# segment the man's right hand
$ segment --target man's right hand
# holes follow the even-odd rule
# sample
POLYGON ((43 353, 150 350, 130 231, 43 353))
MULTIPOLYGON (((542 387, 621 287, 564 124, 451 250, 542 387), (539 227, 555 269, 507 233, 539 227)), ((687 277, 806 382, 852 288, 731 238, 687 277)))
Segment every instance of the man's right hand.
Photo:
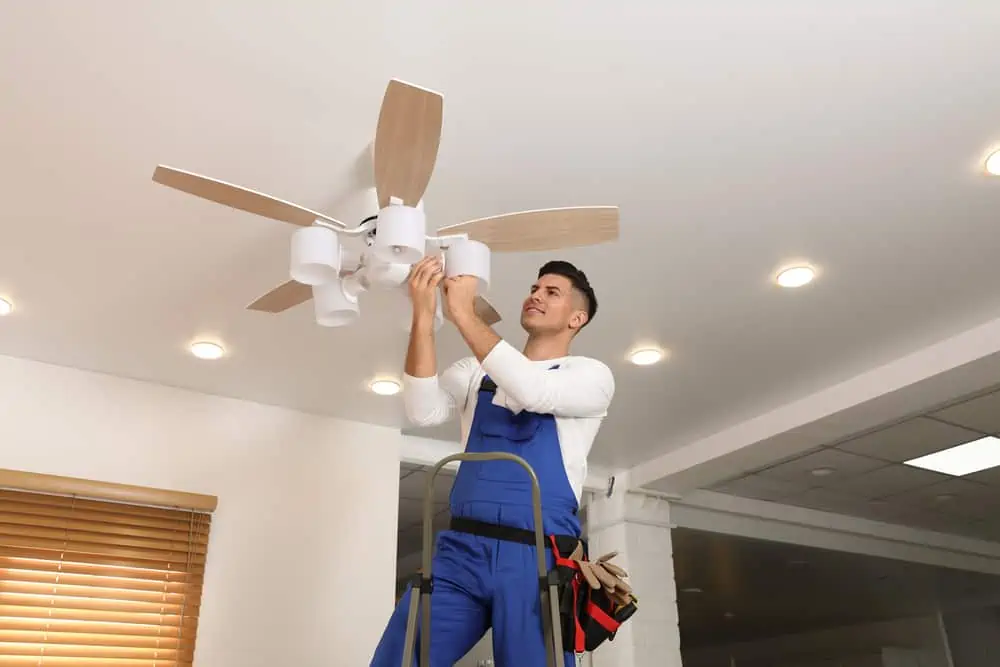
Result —
POLYGON ((436 303, 438 287, 444 276, 442 263, 439 257, 428 255, 412 266, 408 283, 410 296, 413 307, 413 316, 414 322, 421 321, 433 322, 436 311, 436 303))

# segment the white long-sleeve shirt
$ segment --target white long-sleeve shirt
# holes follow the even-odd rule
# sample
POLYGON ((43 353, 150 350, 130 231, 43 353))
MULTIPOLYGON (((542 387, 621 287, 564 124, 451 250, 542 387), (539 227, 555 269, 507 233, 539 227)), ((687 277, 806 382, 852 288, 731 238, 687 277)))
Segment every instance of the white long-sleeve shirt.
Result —
POLYGON ((613 375, 604 363, 588 357, 570 356, 533 362, 505 341, 500 341, 480 364, 471 356, 457 361, 440 375, 423 378, 403 375, 403 397, 408 421, 417 426, 433 426, 448 421, 458 413, 461 419, 462 447, 466 445, 478 398, 478 390, 483 377, 488 374, 498 387, 492 402, 516 413, 524 410, 554 416, 567 477, 579 503, 587 473, 587 457, 613 397, 615 386, 613 375))

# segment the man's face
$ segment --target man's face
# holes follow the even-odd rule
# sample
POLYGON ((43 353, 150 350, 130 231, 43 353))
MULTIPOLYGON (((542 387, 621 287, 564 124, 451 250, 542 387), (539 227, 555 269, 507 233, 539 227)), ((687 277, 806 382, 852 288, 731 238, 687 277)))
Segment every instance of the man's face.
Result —
POLYGON ((578 330, 586 321, 587 316, 583 297, 573 289, 569 279, 560 275, 548 274, 540 277, 532 286, 528 296, 522 304, 521 325, 529 334, 546 333, 555 333, 568 330, 578 330))

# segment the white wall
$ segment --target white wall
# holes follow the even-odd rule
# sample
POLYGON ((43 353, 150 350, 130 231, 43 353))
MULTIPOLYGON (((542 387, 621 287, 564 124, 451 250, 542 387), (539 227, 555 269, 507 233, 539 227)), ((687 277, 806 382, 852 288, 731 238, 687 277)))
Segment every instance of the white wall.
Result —
POLYGON ((287 410, 0 356, 0 467, 218 495, 220 503, 213 522, 195 664, 207 667, 366 665, 393 605, 400 437, 396 430, 308 415, 287 410))

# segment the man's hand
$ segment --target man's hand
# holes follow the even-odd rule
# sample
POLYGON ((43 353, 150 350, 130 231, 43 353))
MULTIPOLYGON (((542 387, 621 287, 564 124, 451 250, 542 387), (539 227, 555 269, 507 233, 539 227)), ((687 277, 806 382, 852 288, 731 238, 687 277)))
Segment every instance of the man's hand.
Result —
POLYGON ((413 308, 413 320, 415 324, 419 322, 433 323, 436 307, 437 289, 444 276, 441 261, 437 256, 428 255, 412 266, 408 283, 410 296, 413 308))
POLYGON ((462 321, 475 316, 475 301, 478 285, 478 278, 471 275, 461 275, 445 279, 443 287, 446 308, 450 319, 457 324, 462 321))

